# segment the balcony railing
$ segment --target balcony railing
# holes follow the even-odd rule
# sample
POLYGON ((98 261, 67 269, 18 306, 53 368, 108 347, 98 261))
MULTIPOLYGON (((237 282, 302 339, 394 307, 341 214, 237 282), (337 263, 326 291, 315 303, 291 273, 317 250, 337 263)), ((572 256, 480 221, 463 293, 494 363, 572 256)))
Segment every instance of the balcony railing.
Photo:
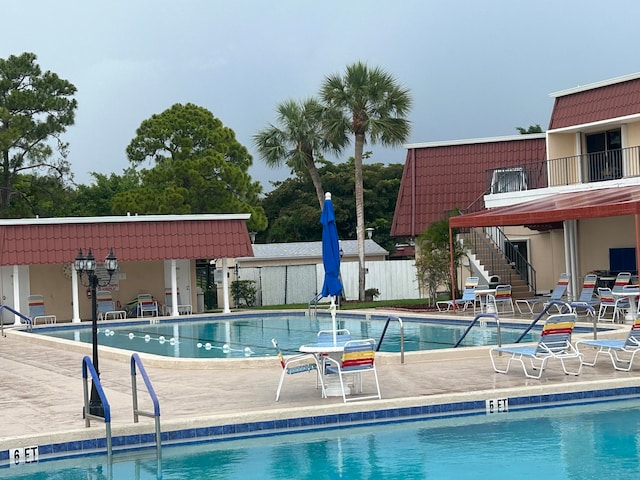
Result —
POLYGON ((515 166, 498 168, 487 170, 486 175, 487 192, 491 194, 529 190, 534 189, 605 181, 640 176, 640 145, 626 148, 539 161, 515 166))

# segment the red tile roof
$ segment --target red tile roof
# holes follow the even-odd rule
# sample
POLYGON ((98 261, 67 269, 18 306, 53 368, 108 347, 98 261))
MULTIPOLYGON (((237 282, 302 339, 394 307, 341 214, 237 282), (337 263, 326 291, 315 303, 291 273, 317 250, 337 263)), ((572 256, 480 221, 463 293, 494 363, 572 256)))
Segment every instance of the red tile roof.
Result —
POLYGON ((510 226, 548 223, 576 219, 609 217, 640 214, 640 185, 598 189, 575 192, 559 193, 534 200, 513 205, 495 208, 475 213, 453 217, 449 221, 450 227, 510 226))
POLYGON ((577 89, 557 93, 549 125, 550 130, 617 118, 637 114, 640 110, 640 78, 631 78, 633 79, 618 82, 610 81, 601 86, 591 87, 587 86, 577 89))
POLYGON ((432 222, 445 219, 448 212, 456 208, 466 209, 474 202, 481 198, 486 188, 486 171, 493 168, 518 166, 533 162, 545 160, 546 154, 545 134, 535 134, 486 139, 480 139, 432 144, 423 144, 409 145, 391 231, 393 237, 414 237, 422 233, 432 222))
POLYGON ((254 255, 246 225, 247 215, 210 215, 160 216, 148 216, 0 220, 0 265, 59 264, 73 262, 80 248, 85 252, 91 247, 97 260, 102 261, 112 247, 119 261, 153 261, 171 259, 201 259, 246 257, 254 255))

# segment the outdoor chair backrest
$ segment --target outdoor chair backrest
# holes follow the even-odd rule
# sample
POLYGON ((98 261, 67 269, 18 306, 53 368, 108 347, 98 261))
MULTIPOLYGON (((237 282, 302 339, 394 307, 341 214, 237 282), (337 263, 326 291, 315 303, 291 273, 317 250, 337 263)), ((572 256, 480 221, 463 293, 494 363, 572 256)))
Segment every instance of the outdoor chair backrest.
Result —
POLYGON ((496 302, 504 301, 508 301, 511 297, 511 285, 499 285, 496 287, 496 291, 494 297, 496 302))
POLYGON ((572 313, 568 314, 561 314, 551 315, 547 320, 543 328, 538 346, 535 353, 560 353, 568 347, 575 323, 576 319, 576 315, 572 313))
POLYGON ((582 290, 580 296, 578 300, 580 302, 589 302, 592 300, 597 281, 597 275, 593 274, 587 274, 584 278, 582 290))
POLYGON ((551 300, 557 300, 561 299, 566 292, 569 282, 570 278, 570 274, 566 273, 562 273, 554 289, 551 294, 551 300))
POLYGON ((39 316, 46 316, 44 301, 44 295, 30 295, 28 298, 29 312, 29 316, 32 318, 39 316))
MULTIPOLYGON (((317 343, 322 344, 333 344, 333 330, 320 330, 317 335, 317 343)), ((336 329, 336 343, 344 343, 351 340, 351 335, 349 330, 345 329, 336 329)))
POLYGON ((375 349, 375 340, 371 339, 364 340, 355 340, 346 342, 345 344, 341 362, 341 369, 343 372, 372 369, 374 365, 375 349))
POLYGON ((617 276, 612 290, 613 292, 617 292, 622 291, 622 290, 629 282, 631 278, 631 274, 628 272, 620 272, 617 276))
POLYGON ((138 305, 140 313, 149 312, 157 312, 157 303, 153 300, 153 296, 150 294, 138 294, 138 305))
POLYGON ((612 293, 612 289, 605 287, 598 287, 598 295, 600 300, 600 304, 609 305, 615 305, 616 300, 612 293))
POLYGON ((113 300, 112 295, 110 291, 96 291, 96 297, 98 312, 102 313, 114 311, 115 309, 115 304, 113 300))
POLYGON ((477 287, 479 283, 479 277, 467 277, 465 281, 464 289, 477 287))
POLYGON ((471 302, 471 301, 475 301, 476 297, 475 291, 476 287, 474 286, 470 286, 472 287, 466 287, 463 292, 461 300, 464 302, 466 301, 471 302))

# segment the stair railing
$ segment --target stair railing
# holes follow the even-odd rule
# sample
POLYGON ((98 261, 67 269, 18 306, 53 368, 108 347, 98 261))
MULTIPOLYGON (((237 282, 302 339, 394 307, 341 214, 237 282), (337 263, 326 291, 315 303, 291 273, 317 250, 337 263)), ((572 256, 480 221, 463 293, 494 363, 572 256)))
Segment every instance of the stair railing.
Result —
POLYGON ((521 278, 525 280, 530 291, 536 292, 536 272, 534 268, 524 256, 518 250, 499 227, 491 227, 491 229, 483 228, 482 230, 473 228, 466 233, 465 246, 484 259, 483 264, 492 275, 500 276, 500 283, 507 284, 513 284, 513 277, 514 271, 521 278))

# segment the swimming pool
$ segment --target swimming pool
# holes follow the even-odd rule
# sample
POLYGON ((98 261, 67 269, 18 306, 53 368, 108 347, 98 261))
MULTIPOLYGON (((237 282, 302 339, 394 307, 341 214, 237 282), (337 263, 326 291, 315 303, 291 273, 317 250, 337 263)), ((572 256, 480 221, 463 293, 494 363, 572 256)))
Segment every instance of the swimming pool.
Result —
POLYGON ((255 479, 278 480, 306 478, 322 479, 341 478, 349 479, 378 478, 387 480, 424 479, 486 479, 544 478, 548 480, 623 479, 636 479, 640 473, 640 437, 640 401, 636 399, 593 404, 518 411, 501 414, 458 417, 335 429, 300 434, 294 433, 239 440, 222 441, 164 448, 161 463, 157 461, 155 452, 137 451, 114 455, 112 463, 105 456, 83 457, 0 469, 0 478, 23 480, 93 478, 137 480, 161 479, 255 479))
MULTIPOLYGON (((275 353, 270 339, 275 338, 284 352, 296 352, 300 345, 315 342, 317 331, 332 328, 332 321, 329 315, 307 316, 303 314, 290 313, 286 314, 251 314, 229 317, 212 317, 195 320, 159 321, 161 323, 136 322, 100 323, 98 344, 117 348, 177 358, 224 358, 271 356, 275 353)), ((465 331, 472 319, 403 318, 405 351, 429 350, 451 348, 465 331)), ((387 317, 358 315, 341 315, 337 321, 338 328, 347 328, 354 339, 365 338, 380 339, 387 317)), ((81 327, 70 325, 33 330, 38 334, 91 343, 91 325, 87 324, 81 327)), ((487 325, 475 325, 464 340, 461 346, 497 345, 497 327, 490 321, 487 325)), ((400 330, 398 321, 391 321, 379 351, 400 352, 400 330)), ((501 330, 502 343, 513 343, 526 328, 525 324, 503 324, 501 330)), ((525 336, 524 342, 539 340, 539 330, 534 329, 525 336)))

